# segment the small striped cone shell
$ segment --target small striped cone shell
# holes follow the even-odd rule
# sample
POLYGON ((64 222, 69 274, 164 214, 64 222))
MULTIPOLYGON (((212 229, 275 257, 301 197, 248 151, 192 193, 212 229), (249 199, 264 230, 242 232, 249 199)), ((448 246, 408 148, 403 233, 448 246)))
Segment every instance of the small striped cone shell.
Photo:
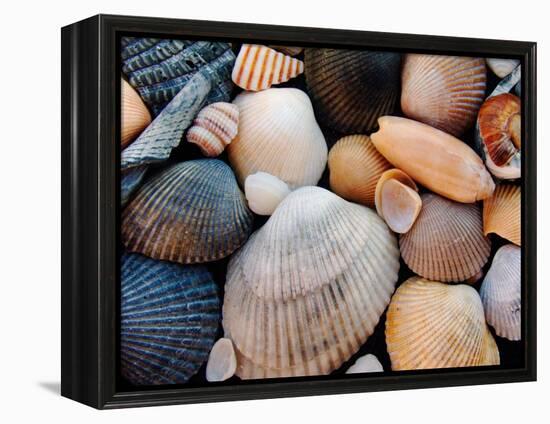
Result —
POLYGON ((302 47, 291 46, 273 45, 268 46, 286 55, 292 56, 296 56, 300 54, 305 49, 302 47))
POLYGON ((403 283, 393 295, 388 309, 386 321, 386 341, 393 371, 496 365, 500 364, 498 348, 486 324, 481 299, 474 288, 464 285, 450 285, 413 276, 403 283))
POLYGON ((217 260, 228 256, 245 242, 252 230, 253 216, 229 166, 221 161, 213 159, 203 159, 179 163, 161 172, 146 182, 139 190, 124 210, 122 218, 122 239, 127 249, 132 252, 138 252, 153 258, 183 263, 199 263, 217 260))
POLYGON ((234 139, 238 132, 239 114, 238 107, 230 103, 219 102, 210 105, 200 111, 194 121, 192 126, 187 133, 187 140, 192 143, 197 144, 205 156, 212 157, 220 155, 228 144, 234 139))
POLYGON ((499 184, 495 190, 493 196, 483 201, 483 224, 484 234, 494 233, 521 247, 521 187, 510 184, 499 184))
POLYGON ((121 309, 120 332, 121 372, 124 378, 137 385, 184 384, 195 374, 206 360, 215 340, 220 318, 220 302, 216 285, 206 268, 197 265, 185 266, 162 261, 158 261, 136 254, 123 254, 121 262, 121 309))
POLYGON ((473 126, 479 109, 485 97, 486 81, 486 71, 485 60, 481 58, 475 58, 451 56, 412 54, 407 54, 404 59, 402 77, 401 108, 406 116, 434 127, 457 137, 461 136, 466 130, 473 126))
POLYGON ((396 283, 399 266, 399 254, 394 237, 380 218, 371 209, 345 201, 333 193, 318 187, 305 187, 292 192, 277 208, 271 217, 232 258, 228 267, 223 312, 224 334, 233 341, 237 355, 237 374, 241 379, 326 374, 337 368, 354 354, 372 333, 387 305, 396 283))
POLYGON ((271 215, 284 198, 291 192, 286 184, 275 176, 262 172, 258 172, 248 176, 245 181, 245 196, 248 202, 250 209, 257 214, 262 215, 271 215))
POLYGON ((491 71, 500 78, 503 78, 510 74, 520 63, 520 61, 515 59, 505 59, 491 58, 487 58, 486 62, 491 71))
POLYGON ((490 253, 491 245, 490 240, 483 235, 481 211, 477 204, 462 204, 451 201, 431 193, 421 194, 422 204, 422 209, 412 228, 400 237, 400 249, 404 262, 417 274, 428 279, 446 282, 461 282, 467 280, 478 273, 486 263, 490 253))
POLYGON ((235 84, 244 89, 250 91, 258 91, 268 89, 273 85, 285 82, 303 73, 304 69, 303 62, 265 46, 250 44, 243 44, 237 57, 232 73, 232 79, 235 84))
POLYGON ((124 149, 151 123, 151 114, 136 91, 123 79, 121 81, 121 148, 124 149))
POLYGON ((496 334, 513 341, 521 340, 521 247, 510 244, 501 247, 496 253, 490 268, 481 285, 480 294, 483 304, 487 321, 495 330, 496 334))

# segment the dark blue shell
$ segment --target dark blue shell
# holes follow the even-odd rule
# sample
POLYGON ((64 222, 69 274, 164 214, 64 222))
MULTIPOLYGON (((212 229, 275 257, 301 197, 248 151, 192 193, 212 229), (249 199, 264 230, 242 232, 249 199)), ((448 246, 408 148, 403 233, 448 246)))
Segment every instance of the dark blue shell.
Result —
POLYGON ((206 268, 198 265, 186 266, 155 260, 136 254, 123 254, 121 262, 121 369, 123 377, 133 384, 140 385, 181 384, 186 383, 198 370, 206 360, 214 343, 220 321, 220 303, 217 287, 206 268))

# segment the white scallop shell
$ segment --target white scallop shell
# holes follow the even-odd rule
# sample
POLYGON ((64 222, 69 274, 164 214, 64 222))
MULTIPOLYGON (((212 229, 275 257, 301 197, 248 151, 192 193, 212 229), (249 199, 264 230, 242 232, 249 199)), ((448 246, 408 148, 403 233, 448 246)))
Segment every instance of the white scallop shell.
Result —
POLYGON ((364 373, 377 372, 384 372, 383 367, 380 362, 375 356, 371 354, 367 354, 357 359, 357 360, 346 372, 346 374, 364 373))
POLYGON ((245 181, 245 195, 250 209, 258 215, 271 215, 279 204, 290 192, 288 185, 276 177, 264 172, 258 172, 248 176, 245 181))
POLYGON ((230 378, 234 375, 237 365, 236 355, 231 340, 226 338, 220 338, 213 346, 208 359, 206 370, 206 379, 210 382, 215 382, 224 381, 230 378))

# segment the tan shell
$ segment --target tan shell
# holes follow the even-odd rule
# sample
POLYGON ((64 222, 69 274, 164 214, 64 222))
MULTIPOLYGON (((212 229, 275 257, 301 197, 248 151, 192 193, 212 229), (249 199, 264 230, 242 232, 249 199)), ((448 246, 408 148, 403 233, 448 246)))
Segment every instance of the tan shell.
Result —
POLYGON ((274 84, 279 84, 287 81, 301 74, 304 70, 304 66, 303 62, 265 46, 250 44, 243 44, 237 57, 232 73, 232 79, 234 83, 245 90, 254 91, 264 90, 271 87, 274 84))
POLYGON ((388 309, 386 323, 386 342, 391 362, 392 370, 411 370, 496 365, 500 364, 498 348, 486 324, 481 299, 474 288, 464 285, 449 285, 412 276, 397 289, 393 296, 388 309))
POLYGON ((291 56, 296 56, 300 54, 305 49, 302 47, 291 46, 273 45, 268 46, 284 54, 291 56))
POLYGON ((487 261, 490 253, 491 245, 490 240, 483 235, 481 211, 477 204, 463 204, 457 203, 431 193, 421 194, 422 204, 422 209, 415 223, 409 232, 400 236, 400 248, 403 259, 408 266, 417 274, 428 279, 447 282, 459 282, 467 280, 479 272, 487 261))
POLYGON ((520 186, 509 184, 499 184, 495 190, 494 195, 483 202, 483 226, 484 234, 494 233, 521 247, 521 190, 520 186))
POLYGON ((450 199, 460 202, 471 203, 491 196, 495 186, 491 176, 485 167, 480 157, 467 145, 458 139, 441 131, 424 124, 409 119, 390 116, 386 116, 378 119, 380 130, 371 135, 371 140, 379 152, 392 164, 406 173, 415 181, 435 192, 450 199))
POLYGON ((339 139, 329 152, 328 165, 330 172, 330 186, 331 190, 345 199, 372 207, 375 203, 375 190, 377 182, 383 172, 391 168, 391 164, 385 160, 383 156, 379 154, 368 136, 364 135, 351 135, 339 139))
POLYGON ((206 107, 199 112, 187 134, 187 140, 192 143, 197 144, 204 155, 210 157, 214 157, 220 155, 228 144, 234 139, 238 131, 239 115, 239 111, 237 106, 233 104, 224 102, 217 102, 206 107))
POLYGON ((401 108, 406 116, 424 123, 458 137, 474 124, 478 111, 485 97, 486 79, 486 72, 485 59, 479 58, 435 55, 407 54, 404 60, 402 74, 401 108))
POLYGON ((224 338, 220 338, 213 346, 209 356, 206 368, 206 379, 210 382, 215 382, 224 381, 232 377, 236 371, 237 363, 236 355, 231 340, 224 338))
POLYGON ((149 111, 138 93, 123 79, 121 79, 121 148, 124 149, 150 124, 152 119, 149 111))

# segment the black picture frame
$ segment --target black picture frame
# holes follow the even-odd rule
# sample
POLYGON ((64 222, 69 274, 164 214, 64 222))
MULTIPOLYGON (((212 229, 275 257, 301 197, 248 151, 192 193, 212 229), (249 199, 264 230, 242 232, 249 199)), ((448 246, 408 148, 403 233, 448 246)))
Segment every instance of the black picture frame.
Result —
POLYGON ((62 88, 61 99, 62 111, 62 362, 62 395, 98 409, 297 396, 528 381, 536 379, 536 42, 525 42, 340 30, 123 16, 99 15, 62 28, 62 88), (244 39, 260 43, 335 46, 445 54, 518 58, 522 64, 522 176, 522 332, 525 342, 525 365, 519 369, 429 370, 368 377, 354 376, 332 380, 326 378, 280 379, 261 384, 217 385, 205 387, 134 391, 121 391, 117 384, 117 305, 119 265, 117 244, 119 231, 118 196, 119 125, 118 120, 120 79, 118 36, 126 33, 174 37, 200 37, 226 39, 244 39))

